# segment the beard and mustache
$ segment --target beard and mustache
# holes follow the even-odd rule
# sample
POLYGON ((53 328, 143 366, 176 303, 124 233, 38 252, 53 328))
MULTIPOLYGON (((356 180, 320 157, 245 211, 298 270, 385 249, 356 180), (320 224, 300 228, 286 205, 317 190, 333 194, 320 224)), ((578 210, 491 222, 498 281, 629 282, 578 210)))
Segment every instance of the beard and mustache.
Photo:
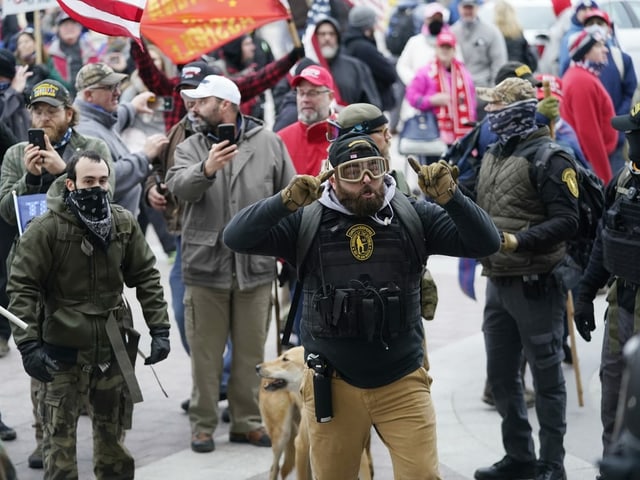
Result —
POLYGON ((355 193, 342 189, 339 182, 336 182, 335 190, 336 196, 342 205, 358 217, 367 217, 375 215, 384 205, 384 184, 381 184, 377 190, 370 185, 364 185, 359 191, 355 193), (374 193, 373 197, 367 198, 363 197, 363 194, 374 193))

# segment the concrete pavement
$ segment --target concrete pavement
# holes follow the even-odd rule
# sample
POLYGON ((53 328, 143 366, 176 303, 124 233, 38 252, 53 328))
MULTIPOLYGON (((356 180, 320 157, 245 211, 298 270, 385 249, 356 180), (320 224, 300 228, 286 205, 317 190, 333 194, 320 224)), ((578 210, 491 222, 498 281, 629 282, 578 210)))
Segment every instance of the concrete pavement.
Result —
MULTIPOLYGON (((493 463, 503 457, 498 414, 480 400, 485 377, 485 358, 483 340, 480 330, 484 295, 484 279, 478 276, 476 280, 477 302, 463 296, 457 284, 457 259, 432 256, 429 266, 438 285, 440 300, 434 321, 425 322, 433 382, 432 391, 438 422, 439 451, 443 478, 453 480, 472 479, 475 468, 493 463)), ((228 424, 220 423, 215 435, 216 451, 209 454, 196 454, 189 449, 190 435, 187 416, 180 409, 180 402, 187 398, 191 386, 189 360, 181 346, 176 328, 171 331, 173 349, 169 358, 154 368, 169 396, 164 398, 149 368, 139 363, 137 369, 145 401, 135 407, 133 428, 127 435, 126 443, 136 459, 136 479, 222 479, 226 480, 267 479, 271 460, 271 449, 228 443, 228 424)), ((566 448, 566 467, 569 480, 581 480, 595 477, 594 463, 600 455, 599 382, 597 377, 602 331, 600 324, 590 344, 578 339, 585 406, 578 407, 573 368, 565 366, 568 396, 566 448)), ((3 420, 18 431, 18 439, 5 444, 22 480, 42 479, 42 471, 28 469, 27 457, 34 447, 28 378, 22 368, 19 354, 11 341, 12 351, 0 361, 0 408, 3 420)), ((78 460, 81 479, 92 479, 90 426, 88 418, 81 417, 78 430, 78 460)), ((393 479, 390 457, 378 438, 374 434, 373 453, 376 480, 393 479)), ((170 266, 151 233, 149 239, 157 253, 167 296, 169 292, 167 282, 170 266)), ((140 347, 148 353, 150 339, 138 312, 135 322, 143 335, 140 347)), ((274 357, 276 349, 275 333, 272 329, 267 342, 267 357, 274 357)), ((600 319, 604 311, 604 296, 596 299, 596 314, 600 319)), ((535 410, 528 410, 536 431, 535 410)), ((136 307, 135 297, 128 292, 136 307)))

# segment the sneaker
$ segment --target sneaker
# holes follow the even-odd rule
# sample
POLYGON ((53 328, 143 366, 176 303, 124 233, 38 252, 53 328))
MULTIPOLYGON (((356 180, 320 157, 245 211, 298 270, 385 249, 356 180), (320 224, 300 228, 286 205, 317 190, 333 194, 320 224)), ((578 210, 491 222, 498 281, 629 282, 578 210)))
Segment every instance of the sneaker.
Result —
POLYGON ((566 473, 563 467, 559 466, 556 466, 544 463, 539 463, 537 467, 536 472, 535 480, 567 480, 566 473))
POLYGON ((214 441, 211 435, 201 432, 192 435, 191 448, 194 452, 201 453, 206 453, 211 452, 215 450, 215 446, 214 441))
POLYGON ((251 444, 255 446, 264 447, 271 447, 271 440, 266 431, 264 427, 259 427, 259 428, 246 433, 236 433, 230 432, 229 437, 229 441, 235 443, 247 443, 251 444))
POLYGON ((0 420, 0 440, 5 441, 11 441, 16 439, 17 435, 15 430, 9 427, 0 420))
POLYGON ((488 467, 477 469, 474 474, 475 480, 533 480, 536 473, 536 461, 524 462, 520 462, 515 460, 507 455, 503 459, 488 467))
POLYGON ((28 464, 29 468, 34 469, 43 469, 43 459, 42 454, 41 447, 39 444, 28 458, 28 464))
POLYGON ((5 356, 9 353, 10 349, 9 345, 8 340, 3 337, 0 337, 0 358, 5 356))

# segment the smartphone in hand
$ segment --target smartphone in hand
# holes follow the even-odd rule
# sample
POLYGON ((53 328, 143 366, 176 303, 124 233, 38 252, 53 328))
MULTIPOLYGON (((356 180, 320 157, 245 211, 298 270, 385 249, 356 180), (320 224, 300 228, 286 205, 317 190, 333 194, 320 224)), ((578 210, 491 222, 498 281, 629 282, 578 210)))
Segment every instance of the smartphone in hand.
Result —
POLYGON ((34 146, 38 146, 41 150, 45 150, 46 148, 45 140, 44 135, 44 130, 40 128, 32 128, 28 130, 28 142, 34 146))
POLYGON ((159 96, 157 97, 153 97, 152 96, 153 100, 149 102, 151 108, 159 112, 172 111, 174 107, 173 98, 170 96, 159 96))
POLYGON ((235 128, 235 124, 228 123, 218 125, 217 130, 217 136, 220 142, 224 140, 228 140, 230 145, 235 143, 235 139, 236 133, 235 128))

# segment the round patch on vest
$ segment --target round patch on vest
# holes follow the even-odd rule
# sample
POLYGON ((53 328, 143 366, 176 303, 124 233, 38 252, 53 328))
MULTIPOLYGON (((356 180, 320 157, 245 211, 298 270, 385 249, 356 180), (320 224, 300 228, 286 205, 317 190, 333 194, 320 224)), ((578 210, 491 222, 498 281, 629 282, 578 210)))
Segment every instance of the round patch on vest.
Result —
POLYGON ((350 240, 350 250, 355 259, 360 261, 364 261, 370 258, 373 252, 373 236, 375 235, 375 231, 369 226, 361 224, 358 224, 351 227, 346 233, 347 236, 350 240))
POLYGON ((561 179, 567 186, 570 192, 575 198, 579 198, 579 191, 577 178, 575 170, 571 168, 566 168, 562 173, 561 179))

